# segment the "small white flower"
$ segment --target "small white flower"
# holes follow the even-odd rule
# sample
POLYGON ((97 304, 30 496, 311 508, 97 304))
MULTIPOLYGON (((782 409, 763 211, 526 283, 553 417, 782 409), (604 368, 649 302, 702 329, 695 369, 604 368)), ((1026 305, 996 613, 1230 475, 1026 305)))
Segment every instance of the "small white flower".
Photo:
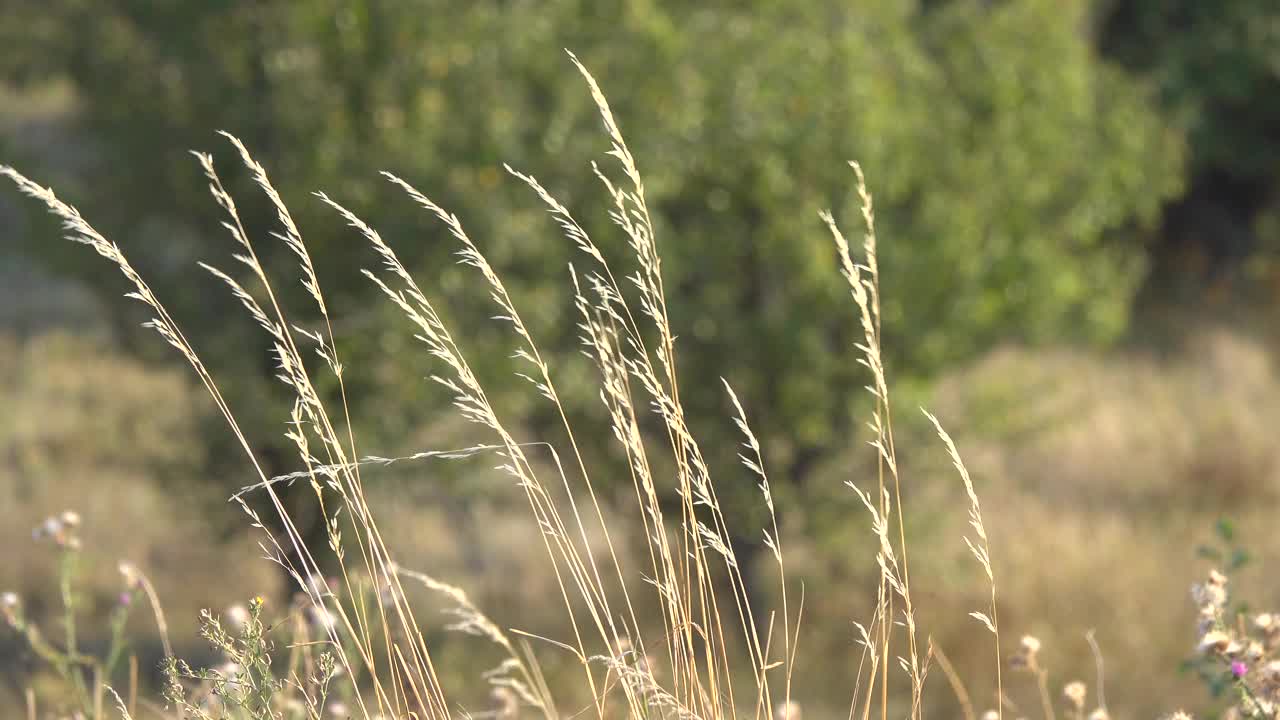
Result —
POLYGON ((1041 648, 1041 643, 1039 639, 1030 635, 1024 635, 1021 639, 1020 643, 1022 651, 1028 655, 1035 655, 1041 648))
POLYGON ((1193 601, 1200 607, 1220 608, 1225 605, 1227 598, 1226 588, 1224 584, 1210 582, 1202 584, 1196 584, 1192 586, 1191 593, 1193 601))
POLYGON ((65 510, 59 517, 61 524, 66 527, 73 528, 78 527, 81 522, 81 517, 75 510, 65 510))
POLYGON ((250 614, 248 610, 244 605, 238 603, 229 607, 224 614, 227 622, 230 627, 236 631, 242 630, 248 623, 250 618, 250 614))
POLYGON ((20 605, 21 601, 18 595, 13 592, 4 592, 0 597, 0 617, 3 621, 11 626, 17 626, 20 621, 20 605))
POLYGON ((1262 645, 1262 644, 1256 641, 1250 641, 1246 647, 1245 646, 1244 654, 1247 660, 1251 662, 1256 662, 1264 656, 1265 650, 1262 645))
POLYGON ((49 517, 44 520, 42 524, 35 529, 32 534, 34 539, 40 539, 44 537, 52 537, 60 534, 63 529, 62 523, 56 517, 49 517))
POLYGON ((1083 709, 1087 694, 1087 690, 1085 684, 1079 681, 1071 681, 1063 688, 1063 698, 1078 709, 1083 709))
POLYGON ((128 588, 136 588, 140 583, 140 575, 137 569, 132 563, 125 561, 118 562, 118 570, 128 588))

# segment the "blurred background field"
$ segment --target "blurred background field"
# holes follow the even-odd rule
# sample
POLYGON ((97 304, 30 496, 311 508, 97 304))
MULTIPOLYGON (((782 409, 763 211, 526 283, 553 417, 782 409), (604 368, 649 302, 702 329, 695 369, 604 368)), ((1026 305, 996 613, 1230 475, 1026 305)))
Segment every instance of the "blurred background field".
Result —
MULTIPOLYGON (((590 98, 561 50, 570 47, 601 81, 645 177, 658 230, 690 421, 708 447, 754 594, 776 593, 757 531, 764 519, 752 480, 734 460, 738 441, 718 378, 732 381, 764 445, 793 579, 805 587, 805 617, 795 694, 813 718, 845 717, 858 655, 852 623, 874 605, 874 535, 846 480, 867 481, 865 370, 854 361, 858 325, 817 210, 858 218, 848 158, 861 162, 876 199, 885 299, 885 355, 898 400, 906 513, 923 627, 955 664, 980 710, 992 705, 993 669, 983 630, 966 615, 984 603, 985 584, 964 549, 964 490, 915 406, 931 407, 955 435, 985 508, 1009 654, 1022 632, 1040 636, 1053 683, 1094 678, 1085 632, 1093 628, 1107 660, 1107 696, 1114 718, 1216 707, 1196 679, 1178 668, 1197 640, 1188 589, 1215 561, 1201 552, 1225 517, 1251 560, 1232 580, 1257 608, 1280 607, 1275 512, 1280 495, 1280 387, 1274 319, 1280 297, 1280 6, 1265 0, 886 0, 753 3, 325 1, 0 3, 0 160, 53 187, 135 260, 209 362, 272 474, 298 470, 283 435, 290 397, 275 381, 268 343, 198 260, 224 265, 232 250, 189 148, 212 151, 299 324, 314 323, 284 246, 268 239, 275 218, 215 130, 233 131, 255 152, 294 211, 330 300, 362 452, 390 456, 483 443, 454 416, 409 328, 356 270, 377 260, 311 192, 323 189, 375 224, 446 312, 501 407, 532 435, 554 433, 558 420, 510 370, 511 344, 445 231, 385 184, 377 171, 394 170, 458 214, 510 287, 561 380, 570 410, 604 429, 590 366, 579 356, 566 268, 574 250, 504 163, 534 174, 573 209, 607 252, 621 252, 589 164, 607 151, 590 98)), ((33 616, 56 622, 55 551, 31 536, 44 517, 73 508, 83 516, 87 643, 119 594, 118 560, 134 562, 154 580, 181 654, 210 654, 196 633, 198 614, 260 594, 287 606, 287 584, 228 495, 254 478, 185 366, 144 330, 120 278, 87 249, 65 242, 39 208, 6 189, 0 197, 0 587, 20 594, 33 616)), ((517 490, 484 459, 407 462, 371 472, 370 496, 400 563, 461 586, 500 624, 556 638, 568 632, 537 531, 517 490)), ((461 704, 485 710, 486 648, 445 632, 433 614, 427 632, 461 704)), ((18 637, 0 627, 0 716, 17 712, 24 688, 45 683, 18 637)), ((625 479, 604 488, 623 553, 641 554, 625 479)), ((927 696, 930 716, 959 716, 950 689, 935 670, 927 696)), ((618 454, 604 431, 583 441, 594 464, 618 468, 618 454)), ((323 546, 323 523, 299 487, 285 497, 323 546)), ((134 618, 144 672, 161 657, 152 625, 134 618)), ((1014 677, 1012 699, 1034 708, 1032 681, 1014 677)))

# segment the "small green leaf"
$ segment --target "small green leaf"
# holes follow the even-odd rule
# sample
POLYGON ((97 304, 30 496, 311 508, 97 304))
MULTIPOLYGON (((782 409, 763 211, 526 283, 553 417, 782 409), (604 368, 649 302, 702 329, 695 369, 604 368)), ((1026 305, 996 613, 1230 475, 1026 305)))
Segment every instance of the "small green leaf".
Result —
POLYGON ((1224 541, 1229 543, 1234 539, 1235 533, 1235 527, 1233 522, 1228 518, 1223 517, 1218 520, 1216 524, 1216 532, 1224 541))
POLYGON ((1239 569, 1247 564, 1251 561, 1251 556, 1248 551, 1238 548, 1233 550, 1229 566, 1233 570, 1239 569))

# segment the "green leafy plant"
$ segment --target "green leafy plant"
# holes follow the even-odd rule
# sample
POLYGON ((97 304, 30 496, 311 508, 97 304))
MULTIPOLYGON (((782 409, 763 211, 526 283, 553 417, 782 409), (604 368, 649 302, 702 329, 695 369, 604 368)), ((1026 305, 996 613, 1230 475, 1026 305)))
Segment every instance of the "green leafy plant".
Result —
POLYGON ((1197 554, 1216 563, 1227 572, 1211 569, 1206 580, 1193 586, 1191 596, 1198 610, 1197 627, 1198 645, 1195 656, 1183 662, 1180 668, 1183 672, 1192 673, 1205 685, 1214 700, 1231 699, 1227 714, 1238 717, 1269 719, 1277 716, 1277 701, 1280 697, 1280 617, 1269 612, 1254 612, 1245 600, 1234 597, 1229 590, 1229 573, 1239 571, 1250 563, 1251 555, 1247 547, 1240 544, 1234 523, 1223 517, 1215 525, 1216 543, 1197 547, 1197 554))
MULTIPOLYGON (((172 657, 166 659, 163 669, 166 680, 164 696, 171 706, 198 720, 319 720, 326 712, 336 716, 345 705, 330 702, 334 682, 342 673, 332 652, 321 651, 305 666, 311 671, 302 676, 294 670, 289 677, 279 677, 273 655, 277 646, 270 638, 271 629, 263 623, 264 598, 254 597, 247 606, 230 613, 231 621, 239 626, 229 631, 211 612, 202 613, 201 634, 226 660, 220 667, 194 669, 184 660, 172 657), (195 690, 187 686, 196 683, 195 690)), ((302 652, 311 653, 309 645, 302 648, 302 652)))

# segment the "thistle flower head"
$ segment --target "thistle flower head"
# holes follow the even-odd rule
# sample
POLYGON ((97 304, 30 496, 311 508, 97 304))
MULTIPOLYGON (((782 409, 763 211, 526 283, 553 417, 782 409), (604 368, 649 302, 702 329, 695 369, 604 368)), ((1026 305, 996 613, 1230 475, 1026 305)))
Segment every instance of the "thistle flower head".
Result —
POLYGON ((1019 649, 1010 660, 1011 668, 1018 669, 1035 670, 1038 666, 1038 653, 1041 647, 1040 639, 1030 635, 1025 635, 1020 640, 1019 649))
POLYGON ((18 625, 20 621, 19 616, 21 601, 19 596, 13 592, 5 592, 0 595, 0 615, 6 623, 12 626, 18 625))
POLYGON ((1063 696, 1066 701, 1078 711, 1082 711, 1086 700, 1087 692, 1086 685, 1080 681, 1073 681, 1066 684, 1063 689, 1063 696))
POLYGON ((1245 660, 1249 662, 1255 663, 1264 657, 1265 653, 1265 649, 1262 644, 1255 640, 1249 642, 1245 647, 1243 654, 1245 660))
POLYGON ((1020 645, 1021 651, 1029 655, 1035 655, 1041 648, 1041 643, 1039 639, 1030 635, 1025 635, 1021 638, 1020 645))
POLYGON ((1227 594, 1225 583, 1220 584, 1211 582, 1193 584, 1191 591, 1191 596, 1196 605, 1202 608, 1220 609, 1226 604, 1227 594))
POLYGON ((1202 605, 1199 610, 1197 624, 1197 632, 1202 636, 1215 628, 1218 624, 1220 611, 1217 607, 1209 605, 1202 605))
POLYGON ((1224 653, 1228 650, 1232 643, 1231 637, 1224 632, 1216 630, 1212 630, 1203 634, 1200 640, 1198 647, 1199 652, 1207 654, 1214 653, 1224 653))
POLYGON ((137 569, 132 563, 125 561, 121 561, 118 565, 118 570, 122 577, 127 588, 134 589, 140 586, 141 582, 141 576, 137 569))
POLYGON ((58 518, 50 516, 32 531, 33 539, 38 540, 47 537, 55 537, 63 531, 63 524, 58 518))
POLYGON ((43 522, 32 531, 32 538, 37 541, 47 538, 51 538, 55 545, 72 550, 80 550, 82 541, 74 534, 81 521, 79 514, 72 510, 68 510, 56 516, 47 517, 43 522))

